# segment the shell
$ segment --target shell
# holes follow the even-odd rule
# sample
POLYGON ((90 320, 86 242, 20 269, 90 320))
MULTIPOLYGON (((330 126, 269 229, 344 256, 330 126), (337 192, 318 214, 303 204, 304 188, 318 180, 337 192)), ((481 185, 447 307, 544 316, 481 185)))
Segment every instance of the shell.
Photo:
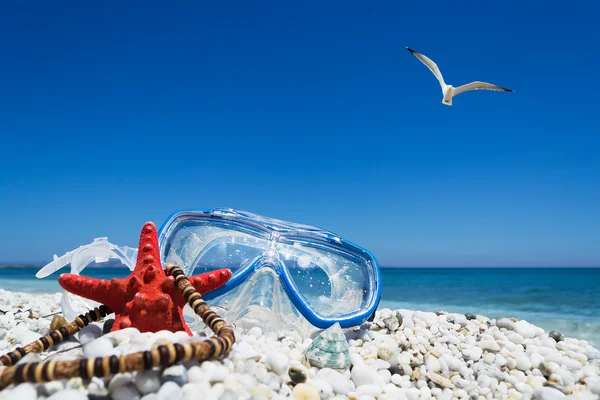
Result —
POLYGON ((351 363, 348 343, 339 323, 336 323, 325 330, 316 338, 312 342, 305 351, 306 357, 310 365, 318 368, 347 369, 351 363))

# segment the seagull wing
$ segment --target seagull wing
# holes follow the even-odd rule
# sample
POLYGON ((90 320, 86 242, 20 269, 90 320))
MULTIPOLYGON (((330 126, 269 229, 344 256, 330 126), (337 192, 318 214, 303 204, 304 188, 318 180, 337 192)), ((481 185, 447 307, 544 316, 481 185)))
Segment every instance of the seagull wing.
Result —
POLYGON ((408 51, 409 51, 418 59, 424 64, 428 67, 435 76, 439 82, 443 90, 445 84, 443 77, 436 63, 424 55, 419 53, 412 49, 406 47, 408 51))
POLYGON ((463 85, 454 89, 454 96, 464 92, 472 90, 490 90, 499 91, 514 92, 513 90, 505 88, 485 82, 476 81, 468 84, 463 85))

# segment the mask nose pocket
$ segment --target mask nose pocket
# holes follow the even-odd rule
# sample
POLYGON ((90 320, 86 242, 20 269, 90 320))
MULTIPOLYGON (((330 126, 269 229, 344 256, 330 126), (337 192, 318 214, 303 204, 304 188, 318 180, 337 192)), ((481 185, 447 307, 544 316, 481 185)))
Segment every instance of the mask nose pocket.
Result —
MULTIPOLYGON (((277 253, 267 250, 252 263, 251 270, 242 282, 233 289, 207 302, 213 309, 227 321, 231 321, 233 326, 244 329, 246 332, 253 327, 259 327, 265 332, 276 332, 281 335, 290 332, 299 332, 311 326, 295 307, 288 296, 285 286, 285 281, 281 279, 282 265, 278 258, 277 253)), ((190 324, 190 328, 205 329, 206 325, 199 319, 190 324)))

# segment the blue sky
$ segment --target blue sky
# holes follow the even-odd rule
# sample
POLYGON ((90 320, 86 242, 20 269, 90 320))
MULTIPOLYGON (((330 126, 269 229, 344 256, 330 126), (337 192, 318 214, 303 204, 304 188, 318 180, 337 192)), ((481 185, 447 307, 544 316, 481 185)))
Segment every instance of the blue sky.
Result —
POLYGON ((409 2, 307 1, 293 4, 275 1, 249 2, 132 2, 84 3, 11 1, 3 4, 0 19, 0 261, 45 261, 103 235, 116 244, 136 246, 140 229, 147 219, 160 225, 175 209, 230 207, 329 229, 371 250, 383 265, 410 266, 600 266, 600 141, 597 98, 600 55, 596 41, 599 6, 594 2, 409 2), (447 83, 459 85, 478 79, 514 89, 515 93, 480 91, 457 95, 453 107, 442 106, 439 82, 404 46, 411 47, 437 61, 447 83))

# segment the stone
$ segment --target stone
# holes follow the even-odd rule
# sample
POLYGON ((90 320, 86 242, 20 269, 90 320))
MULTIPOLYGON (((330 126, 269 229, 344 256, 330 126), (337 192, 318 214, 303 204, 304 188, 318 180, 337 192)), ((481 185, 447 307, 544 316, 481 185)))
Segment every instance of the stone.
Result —
POLYGON ((356 388, 356 392, 359 396, 363 395, 372 396, 377 399, 381 394, 383 390, 381 386, 376 385, 372 384, 367 384, 359 386, 356 388))
POLYGON ((109 391, 113 400, 140 400, 140 394, 136 388, 133 384, 129 383, 115 388, 111 388, 109 384, 109 391))
POLYGON ((100 327, 96 324, 92 323, 82 328, 78 333, 78 340, 80 344, 84 345, 93 341, 97 339, 102 335, 102 331, 100 327))
POLYGON ((521 320, 516 323, 515 324, 515 328, 514 330, 524 338, 526 339, 528 338, 532 338, 536 337, 536 327, 523 320, 521 320))
POLYGON ((20 383, 10 391, 10 398, 21 400, 37 400, 37 393, 36 389, 33 384, 29 383, 20 383))
POLYGON ((319 394, 320 398, 325 398, 330 397, 333 393, 333 389, 332 387, 327 381, 319 379, 312 379, 307 383, 317 389, 319 394))
POLYGON ((157 400, 179 400, 183 398, 183 393, 179 385, 172 381, 168 381, 163 384, 157 393, 157 400))
POLYGON ((142 395, 158 391, 161 386, 160 377, 160 372, 157 370, 146 370, 137 372, 134 378, 134 382, 136 387, 142 395))
POLYGON ((501 318, 497 320, 496 321, 496 326, 501 329, 505 329, 511 331, 515 329, 515 323, 508 318, 501 318))
POLYGON ((290 366, 288 369, 288 374, 292 382, 296 384, 306 382, 307 378, 307 371, 304 367, 300 366, 290 366))
POLYGON ((478 361, 481 357, 483 353, 482 349, 478 347, 470 347, 472 348, 463 349, 462 353, 466 358, 471 360, 474 361, 478 361))
POLYGON ((47 398, 47 400, 88 400, 88 397, 85 392, 73 389, 66 389, 58 392, 47 398))
POLYGON ((559 342, 564 341, 564 336, 559 332, 553 330, 548 333, 548 336, 553 339, 558 343, 559 342))
POLYGON ((325 368, 318 371, 316 377, 329 383, 336 394, 345 395, 349 393, 352 388, 350 381, 340 373, 332 369, 325 368))
POLYGON ((187 381, 187 371, 183 365, 174 365, 165 369, 162 374, 162 382, 174 382, 179 386, 183 386, 187 381))
POLYGON ((391 316, 384 319, 383 322, 385 326, 388 331, 393 332, 394 332, 398 329, 400 325, 398 319, 395 315, 391 316))
POLYGON ((500 351, 500 347, 495 340, 489 339, 491 340, 483 340, 477 343, 478 347, 479 347, 483 350, 491 351, 496 352, 500 351))
POLYGON ((426 376, 429 380, 441 388, 453 388, 454 386, 452 383, 450 379, 444 377, 436 373, 430 372, 426 374, 426 376))
POLYGON ((566 397, 563 393, 555 389, 547 387, 542 387, 544 388, 539 388, 534 391, 533 395, 533 399, 540 400, 548 400, 561 399, 566 397))
POLYGON ((369 366, 363 365, 358 365, 353 368, 351 372, 351 378, 357 387, 363 385, 368 385, 370 384, 382 386, 384 385, 382 378, 378 375, 376 371, 372 370, 369 366))
POLYGON ((295 385, 292 391, 292 396, 293 394, 294 399, 301 400, 320 400, 321 398, 317 389, 305 383, 302 383, 295 385))
POLYGON ((113 343, 109 338, 101 337, 97 339, 90 342, 84 346, 83 353, 86 358, 101 357, 113 354, 113 343))

